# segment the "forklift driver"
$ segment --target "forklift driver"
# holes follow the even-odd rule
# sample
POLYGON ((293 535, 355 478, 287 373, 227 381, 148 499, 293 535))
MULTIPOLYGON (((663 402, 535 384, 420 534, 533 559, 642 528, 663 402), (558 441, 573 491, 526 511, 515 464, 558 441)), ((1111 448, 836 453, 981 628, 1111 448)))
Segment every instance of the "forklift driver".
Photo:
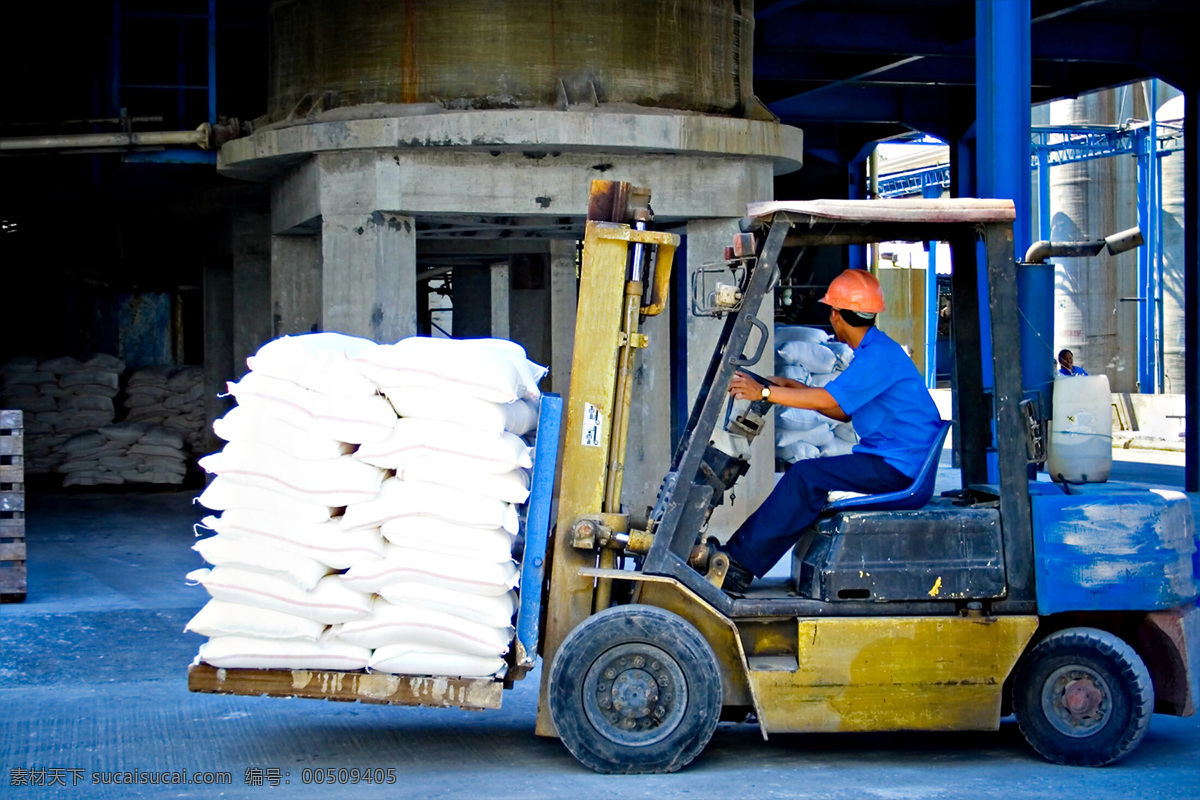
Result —
POLYGON ((728 392, 739 399, 765 399, 778 405, 813 410, 838 421, 852 420, 860 441, 849 455, 798 461, 790 467, 761 506, 738 529, 722 549, 731 557, 724 588, 736 593, 744 592, 754 577, 762 577, 798 540, 804 530, 817 519, 830 491, 849 491, 872 494, 901 490, 911 484, 940 429, 940 415, 917 368, 899 344, 875 327, 876 315, 886 309, 879 281, 866 270, 849 269, 834 278, 821 302, 831 307, 830 322, 837 339, 851 346, 856 355, 844 372, 823 388, 814 388, 786 378, 774 377, 766 388, 744 373, 735 373, 728 392))

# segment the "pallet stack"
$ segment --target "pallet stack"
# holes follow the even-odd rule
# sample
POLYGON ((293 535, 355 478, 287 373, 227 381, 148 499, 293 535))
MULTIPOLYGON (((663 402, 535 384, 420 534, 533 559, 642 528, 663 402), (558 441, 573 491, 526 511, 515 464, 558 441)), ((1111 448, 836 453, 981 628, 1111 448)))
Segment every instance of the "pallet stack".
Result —
POLYGON ((0 602, 22 602, 26 596, 25 497, 24 482, 23 412, 18 410, 0 410, 0 602))

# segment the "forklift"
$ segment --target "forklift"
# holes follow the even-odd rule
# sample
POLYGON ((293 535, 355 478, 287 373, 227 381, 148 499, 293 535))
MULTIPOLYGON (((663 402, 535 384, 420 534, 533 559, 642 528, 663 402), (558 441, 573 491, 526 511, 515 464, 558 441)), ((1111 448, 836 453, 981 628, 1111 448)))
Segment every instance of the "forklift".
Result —
POLYGON ((724 320, 704 380, 652 508, 634 509, 621 501, 630 410, 653 400, 633 397, 636 352, 649 344, 640 324, 666 308, 678 235, 651 230, 650 192, 621 182, 592 181, 584 243, 569 397, 543 396, 529 503, 524 513, 519 607, 506 675, 488 679, 296 670, 217 669, 199 662, 188 668, 191 691, 484 709, 500 707, 502 693, 543 661, 536 733, 559 738, 582 764, 600 773, 660 773, 678 770, 700 755, 720 721, 755 722, 763 734, 802 732, 994 730, 1012 712, 1031 747, 1056 763, 1098 766, 1118 761, 1141 742, 1153 713, 1191 716, 1200 695, 1200 561, 1190 504, 1184 494, 1113 483, 1077 485, 1030 481, 1031 465, 1044 460, 1047 421, 1021 389, 1013 203, 999 200, 823 201, 754 204, 722 261, 697 273, 691 283, 691 312, 724 320), (885 241, 949 241, 955 263, 951 280, 955 452, 964 488, 935 498, 932 492, 947 423, 912 485, 896 493, 840 498, 801 536, 791 556, 791 577, 757 580, 743 596, 723 591, 728 559, 701 547, 710 517, 749 468, 750 442, 766 428, 769 403, 729 400, 725 391, 734 372, 773 358, 758 307, 773 288, 784 251, 885 241))

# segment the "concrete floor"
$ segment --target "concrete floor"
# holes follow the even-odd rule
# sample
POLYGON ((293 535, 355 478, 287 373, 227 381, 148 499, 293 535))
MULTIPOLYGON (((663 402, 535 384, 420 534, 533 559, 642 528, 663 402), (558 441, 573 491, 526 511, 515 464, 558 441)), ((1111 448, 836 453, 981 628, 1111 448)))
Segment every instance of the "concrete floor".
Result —
MULTIPOLYGON (((1135 795, 1193 800, 1200 795, 1200 718, 1156 717, 1142 746, 1118 766, 1093 770, 1056 767, 1031 754, 1010 719, 994 734, 775 735, 766 743, 750 725, 721 725, 702 757, 681 773, 669 776, 603 777, 583 770, 557 741, 538 739, 532 732, 539 676, 535 673, 506 695, 503 709, 486 713, 189 694, 184 674, 201 640, 181 628, 207 598, 203 588, 186 586, 182 575, 200 565, 190 527, 202 514, 189 493, 34 495, 29 498, 29 598, 24 604, 0 605, 0 791, 2 797, 263 797, 271 794, 270 770, 278 770, 277 797, 604 797, 841 798, 1040 798, 1056 795, 1114 799, 1135 795), (91 786, 101 772, 131 771, 229 772, 229 786, 91 786), (305 768, 394 769, 394 785, 321 786, 305 782, 305 768), (66 786, 18 787, 23 770, 48 770, 66 786), (249 785, 255 770, 262 770, 267 786, 249 785)), ((1180 488, 1184 476, 1175 454, 1137 454, 1151 463, 1117 461, 1113 478, 1180 488)))

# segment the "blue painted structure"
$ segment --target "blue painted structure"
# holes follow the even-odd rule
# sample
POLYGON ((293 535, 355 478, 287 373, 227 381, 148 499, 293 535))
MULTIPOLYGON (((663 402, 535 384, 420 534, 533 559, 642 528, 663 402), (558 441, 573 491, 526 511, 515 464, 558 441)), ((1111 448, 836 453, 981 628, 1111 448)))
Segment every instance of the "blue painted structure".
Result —
POLYGON ((549 533, 554 507, 554 485, 562 421, 563 401, 558 394, 544 394, 541 399, 530 494, 524 528, 525 539, 521 570, 520 599, 517 620, 516 637, 524 651, 522 662, 532 666, 538 654, 539 629, 549 533))
MULTIPOLYGON (((975 155, 975 194, 979 197, 1012 198, 1017 210, 1013 226, 1014 247, 1017 251, 1028 246, 1030 239, 1028 220, 1031 196, 1027 172, 1030 119, 1030 5, 1026 2, 1006 2, 1002 0, 975 0, 975 82, 976 86, 975 155)), ((993 353, 986 257, 978 260, 979 308, 984 392, 994 391, 992 365, 993 353)), ((1053 378, 1049 361, 1032 358, 1033 345, 1026 342, 1031 339, 1022 325, 1021 361, 1024 390, 1037 392, 1045 383, 1047 389, 1053 378)), ((1020 306, 1027 317, 1033 305, 1045 304, 1047 314, 1035 314, 1036 320, 1053 316, 1053 283, 1037 294, 1022 294, 1018 285, 1020 306)), ((989 480, 999 476, 994 450, 990 449, 988 461, 989 480)), ((1047 390, 1042 403, 1048 413, 1049 394, 1047 390)))
MULTIPOLYGON (((111 116, 124 116, 122 102, 122 89, 135 89, 174 92, 178 122, 183 125, 186 111, 185 95, 189 92, 206 92, 206 120, 210 125, 217 122, 216 101, 216 0, 208 0, 205 14, 162 11, 132 11, 124 9, 122 0, 113 0, 110 54, 111 58, 109 81, 111 116), (127 19, 153 20, 176 23, 176 57, 175 82, 130 84, 122 81, 122 52, 123 22, 127 19), (206 34, 205 60, 207 79, 204 84, 188 84, 185 80, 185 67, 184 24, 204 23, 206 34)), ((193 163, 170 161, 165 163, 193 163)))
MULTIPOLYGON (((1116 156, 1135 156, 1138 163, 1138 223, 1147 243, 1138 249, 1138 350, 1139 388, 1144 394, 1160 391, 1164 385, 1163 370, 1162 233, 1162 187, 1161 182, 1162 158, 1183 149, 1182 130, 1162 128, 1154 119, 1147 123, 1135 126, 1039 126, 1031 129, 1032 167, 1038 176, 1038 239, 1051 240, 1050 222, 1051 214, 1049 171, 1051 167, 1116 156)), ((950 164, 939 164, 884 176, 879 179, 879 197, 894 198, 920 194, 927 197, 951 186, 950 164)), ((1053 267, 1024 267, 1021 273, 1033 290, 1053 279, 1053 267), (1047 276, 1032 276, 1028 270, 1046 270, 1047 276)), ((1052 342, 1043 334, 1040 338, 1045 354, 1052 356, 1052 342)), ((1152 82, 1151 106, 1156 106, 1157 84, 1152 82)))
POLYGON ((1043 615, 1072 611, 1143 611, 1167 609, 1195 601, 1200 590, 1200 569, 1195 526, 1188 497, 1179 492, 1146 489, 1136 485, 1115 483, 1072 485, 1068 496, 1060 484, 1034 482, 1030 484, 1033 521, 1035 568, 1038 611, 1043 615))

